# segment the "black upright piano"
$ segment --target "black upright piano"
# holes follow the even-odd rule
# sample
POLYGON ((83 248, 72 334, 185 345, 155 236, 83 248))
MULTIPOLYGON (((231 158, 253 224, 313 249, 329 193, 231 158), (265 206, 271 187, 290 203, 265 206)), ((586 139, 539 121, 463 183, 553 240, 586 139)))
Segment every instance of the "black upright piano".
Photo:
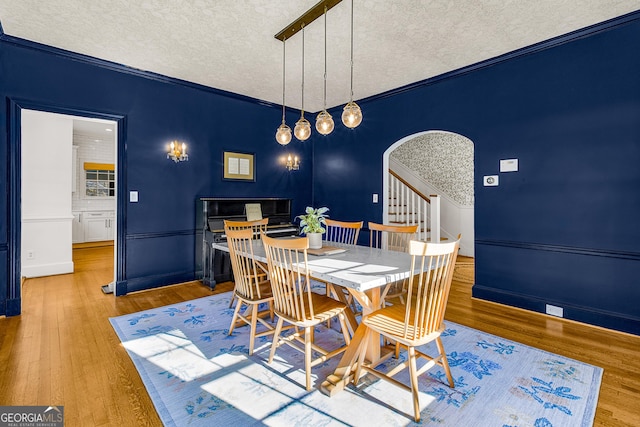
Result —
POLYGON ((297 235, 299 230, 293 223, 291 208, 292 200, 284 198, 223 198, 203 197, 196 200, 196 221, 195 276, 205 284, 213 288, 216 283, 233 280, 233 276, 229 256, 226 252, 213 249, 212 242, 225 242, 224 227, 224 220, 247 221, 247 205, 254 205, 259 204, 261 212, 263 218, 268 218, 267 235, 278 237, 297 235))

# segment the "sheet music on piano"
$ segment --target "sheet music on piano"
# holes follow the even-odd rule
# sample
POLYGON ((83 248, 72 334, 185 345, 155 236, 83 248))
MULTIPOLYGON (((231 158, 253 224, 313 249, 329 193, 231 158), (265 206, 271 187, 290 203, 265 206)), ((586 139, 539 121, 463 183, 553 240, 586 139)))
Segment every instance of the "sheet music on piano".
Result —
POLYGON ((245 209, 247 221, 253 221, 260 220, 264 217, 262 215, 261 204, 259 203, 246 203, 245 205, 245 209))

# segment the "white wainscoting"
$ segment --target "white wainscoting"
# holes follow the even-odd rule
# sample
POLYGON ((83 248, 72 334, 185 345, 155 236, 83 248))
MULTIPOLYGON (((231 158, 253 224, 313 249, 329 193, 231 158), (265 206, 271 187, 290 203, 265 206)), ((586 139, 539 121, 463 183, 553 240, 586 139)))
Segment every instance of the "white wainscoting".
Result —
POLYGON ((22 223, 21 262, 21 276, 29 278, 61 274, 72 273, 74 269, 71 240, 73 215, 52 216, 47 217, 41 216, 37 217, 33 216, 23 217, 22 223))

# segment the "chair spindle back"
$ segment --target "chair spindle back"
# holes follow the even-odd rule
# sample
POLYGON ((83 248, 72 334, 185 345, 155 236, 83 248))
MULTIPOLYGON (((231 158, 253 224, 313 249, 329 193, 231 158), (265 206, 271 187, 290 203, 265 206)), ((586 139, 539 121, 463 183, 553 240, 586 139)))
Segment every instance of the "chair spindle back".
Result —
POLYGON ((409 251, 412 260, 411 265, 412 276, 410 281, 412 285, 408 287, 405 315, 404 339, 418 340, 436 331, 441 327, 444 317, 452 281, 455 264, 459 248, 459 240, 447 243, 433 243, 417 241, 411 241, 409 251))
POLYGON ((267 231, 268 218, 264 218, 260 220, 248 221, 244 221, 224 220, 224 224, 225 230, 238 230, 250 228, 254 233, 253 238, 260 239, 260 233, 267 231))
POLYGON ((326 230, 325 238, 327 242, 333 242, 342 243, 350 245, 356 245, 360 231, 363 225, 363 221, 355 222, 349 222, 333 220, 326 218, 326 230))
POLYGON ((307 261, 308 238, 284 239, 271 238, 262 233, 262 239, 265 249, 274 299, 274 312, 286 319, 301 322, 313 319, 314 315, 308 266, 307 261))
POLYGON ((254 237, 253 229, 249 228, 234 230, 225 227, 225 232, 227 239, 231 261, 235 284, 235 291, 244 297, 253 300, 262 298, 259 284, 261 281, 260 276, 265 276, 261 269, 256 264, 253 254, 252 241, 254 237))
POLYGON ((368 227, 370 231, 370 247, 401 252, 408 252, 409 246, 409 241, 414 238, 417 231, 418 225, 398 226, 369 222, 368 227))

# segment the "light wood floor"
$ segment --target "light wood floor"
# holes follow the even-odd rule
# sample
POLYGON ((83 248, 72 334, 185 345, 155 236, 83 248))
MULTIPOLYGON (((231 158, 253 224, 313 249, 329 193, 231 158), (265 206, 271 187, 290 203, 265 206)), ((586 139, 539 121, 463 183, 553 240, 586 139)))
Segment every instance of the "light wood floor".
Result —
MULTIPOLYGON (((64 405, 66 426, 161 426, 160 420, 132 362, 121 345, 107 318, 209 295, 211 291, 197 282, 184 284, 117 297, 103 294, 99 286, 112 282, 113 274, 113 247, 74 249, 76 273, 28 280, 23 285, 22 316, 0 319, 0 405, 64 405)), ((472 299, 473 259, 460 257, 446 317, 449 320, 539 348, 600 366, 605 368, 595 420, 595 426, 640 426, 640 337, 624 334, 472 299)), ((231 291, 231 283, 219 285, 215 292, 231 291)))

